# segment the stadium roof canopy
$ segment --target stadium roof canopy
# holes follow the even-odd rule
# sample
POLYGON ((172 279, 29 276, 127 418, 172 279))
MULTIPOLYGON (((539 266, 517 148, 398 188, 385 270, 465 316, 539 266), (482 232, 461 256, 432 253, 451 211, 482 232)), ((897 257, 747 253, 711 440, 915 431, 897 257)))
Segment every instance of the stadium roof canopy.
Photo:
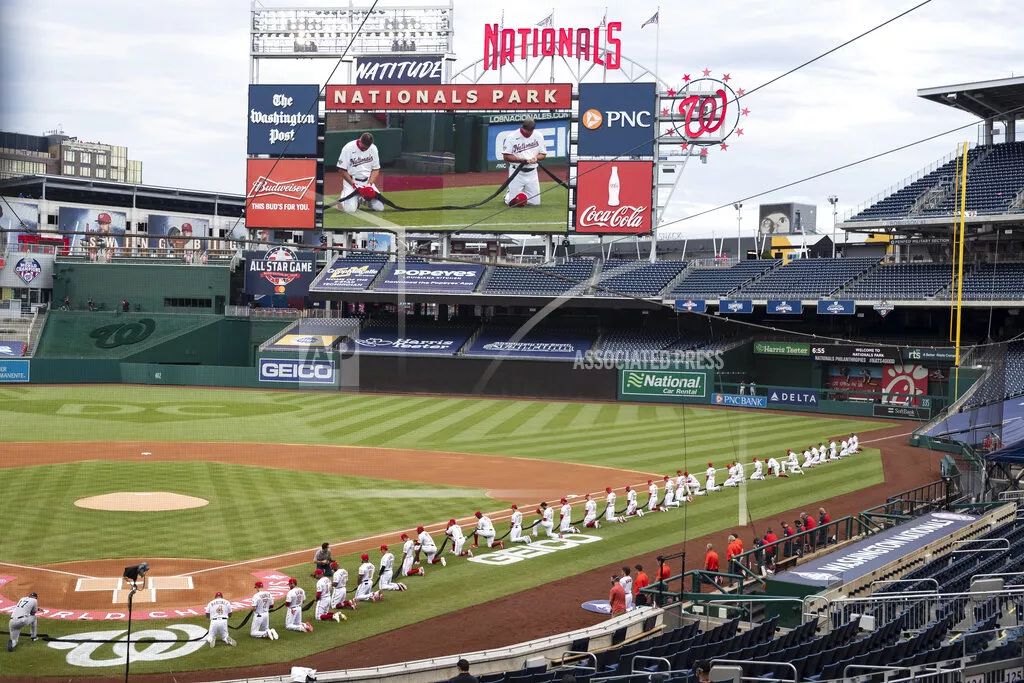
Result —
POLYGON ((1005 117, 1007 112, 1017 110, 1016 117, 1024 116, 1024 77, 1008 78, 920 89, 916 92, 919 97, 972 114, 980 118, 1005 117))

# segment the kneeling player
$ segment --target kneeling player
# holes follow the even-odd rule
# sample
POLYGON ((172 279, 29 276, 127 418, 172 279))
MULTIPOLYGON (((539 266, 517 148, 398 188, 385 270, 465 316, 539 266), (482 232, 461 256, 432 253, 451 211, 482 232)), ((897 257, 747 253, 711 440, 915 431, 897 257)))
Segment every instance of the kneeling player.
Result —
POLYGON ((537 162, 546 157, 545 139, 539 134, 534 135, 535 123, 532 118, 525 118, 519 130, 507 136, 502 147, 503 158, 508 164, 509 175, 513 176, 507 189, 504 199, 505 204, 512 207, 536 206, 541 204, 540 187, 537 172, 537 162))
POLYGON ((445 533, 452 542, 452 549, 449 551, 456 556, 464 556, 473 557, 472 551, 467 549, 463 550, 466 538, 461 528, 454 518, 449 520, 447 528, 445 533))

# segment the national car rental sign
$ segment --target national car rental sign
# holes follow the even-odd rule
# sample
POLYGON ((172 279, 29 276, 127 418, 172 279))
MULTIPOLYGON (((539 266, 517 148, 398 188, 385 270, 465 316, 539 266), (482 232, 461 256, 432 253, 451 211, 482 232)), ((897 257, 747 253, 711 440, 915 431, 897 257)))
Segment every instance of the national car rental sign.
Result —
POLYGON ((331 111, 388 111, 507 110, 570 110, 572 105, 572 84, 456 85, 400 85, 386 84, 382 85, 327 85, 325 108, 331 111))

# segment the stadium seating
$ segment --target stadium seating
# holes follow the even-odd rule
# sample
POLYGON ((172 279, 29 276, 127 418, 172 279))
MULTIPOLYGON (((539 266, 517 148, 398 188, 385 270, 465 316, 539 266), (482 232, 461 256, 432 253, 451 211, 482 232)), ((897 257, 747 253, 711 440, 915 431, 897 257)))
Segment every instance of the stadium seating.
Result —
POLYGON ((593 259, 571 259, 562 264, 547 266, 540 266, 535 269, 504 266, 495 266, 483 290, 485 293, 517 295, 530 294, 550 296, 563 294, 592 276, 595 263, 593 259))
POLYGON ((793 261, 768 273, 740 290, 739 295, 746 298, 785 299, 814 299, 830 295, 871 269, 878 261, 872 258, 823 259, 802 259, 793 261))
POLYGON ((939 263, 894 263, 881 265, 855 281, 841 292, 841 297, 872 299, 924 299, 931 298, 949 286, 951 281, 951 265, 939 263))
POLYGON ((972 267, 969 272, 965 275, 963 283, 963 298, 969 300, 1024 300, 1024 263, 1006 263, 1002 264, 985 264, 972 267))
POLYGON ((637 330, 626 328, 615 328, 608 331, 604 336, 598 350, 605 353, 651 351, 667 349, 679 339, 679 333, 674 330, 663 328, 659 329, 637 330))
POLYGON ((597 296, 615 296, 619 293, 644 297, 655 297, 679 275, 686 268, 686 261, 657 261, 653 262, 621 259, 609 259, 604 263, 598 284, 609 291, 594 289, 597 296))
POLYGON ((775 268, 782 262, 778 260, 744 260, 728 268, 694 268, 673 289, 669 295, 675 298, 718 299, 727 296, 734 291, 775 268))

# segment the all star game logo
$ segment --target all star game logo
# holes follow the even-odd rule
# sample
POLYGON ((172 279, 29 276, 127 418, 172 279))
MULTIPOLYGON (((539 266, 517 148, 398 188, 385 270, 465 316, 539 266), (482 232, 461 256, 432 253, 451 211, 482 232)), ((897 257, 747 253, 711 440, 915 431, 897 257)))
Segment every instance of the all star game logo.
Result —
POLYGON ((288 247, 276 247, 267 251, 262 258, 254 258, 250 260, 248 265, 250 273, 256 273, 272 285, 274 293, 279 294, 285 293, 289 285, 297 279, 304 277, 312 277, 315 266, 315 261, 298 258, 295 251, 288 247))

